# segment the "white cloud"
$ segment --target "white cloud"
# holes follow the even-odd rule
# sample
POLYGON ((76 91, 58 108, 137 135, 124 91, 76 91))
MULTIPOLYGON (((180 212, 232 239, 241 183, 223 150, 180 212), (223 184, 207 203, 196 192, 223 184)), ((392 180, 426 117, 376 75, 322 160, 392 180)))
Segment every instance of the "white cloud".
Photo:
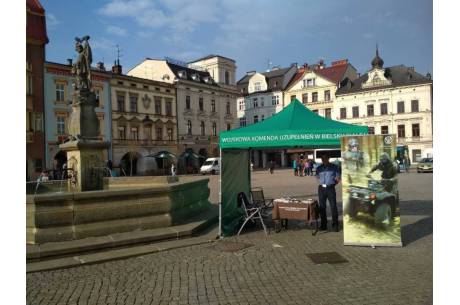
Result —
POLYGON ((53 28, 57 26, 60 22, 56 17, 54 14, 46 12, 46 23, 47 27, 52 29, 53 28))
POLYGON ((127 30, 123 28, 116 26, 110 25, 106 27, 106 29, 107 33, 119 36, 123 36, 122 37, 127 35, 127 30))

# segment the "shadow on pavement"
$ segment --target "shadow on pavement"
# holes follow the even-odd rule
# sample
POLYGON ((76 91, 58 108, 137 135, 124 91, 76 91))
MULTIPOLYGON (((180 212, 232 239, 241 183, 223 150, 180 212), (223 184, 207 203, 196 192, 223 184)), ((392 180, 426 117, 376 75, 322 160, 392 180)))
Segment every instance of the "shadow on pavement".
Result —
POLYGON ((403 245, 406 246, 413 242, 414 242, 424 237, 432 234, 433 230, 433 217, 428 217, 418 220, 417 222, 407 225, 401 227, 401 234, 403 241, 403 245))

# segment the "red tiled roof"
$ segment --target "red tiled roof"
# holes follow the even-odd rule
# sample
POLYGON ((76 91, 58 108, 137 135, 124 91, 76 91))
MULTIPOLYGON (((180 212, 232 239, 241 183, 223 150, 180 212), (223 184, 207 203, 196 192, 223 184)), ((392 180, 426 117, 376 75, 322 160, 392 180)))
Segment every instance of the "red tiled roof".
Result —
POLYGON ((306 72, 304 67, 300 67, 302 68, 299 68, 294 76, 286 88, 288 88, 294 84, 302 78, 305 72, 306 72))
POLYGON ((338 64, 327 67, 320 69, 319 68, 315 70, 316 73, 329 79, 330 80, 334 81, 335 83, 339 83, 342 79, 343 76, 346 71, 348 66, 348 62, 347 61, 343 61, 338 64))
POLYGON ((48 39, 46 29, 45 11, 42 6, 38 0, 27 0, 26 5, 27 3, 27 8, 26 31, 26 38, 38 41, 42 43, 48 43, 48 39))

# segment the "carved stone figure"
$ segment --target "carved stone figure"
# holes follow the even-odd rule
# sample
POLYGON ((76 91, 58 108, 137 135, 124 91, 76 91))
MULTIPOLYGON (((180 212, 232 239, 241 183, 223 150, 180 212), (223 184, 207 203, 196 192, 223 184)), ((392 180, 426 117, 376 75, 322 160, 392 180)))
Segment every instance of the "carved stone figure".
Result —
POLYGON ((76 41, 75 48, 78 53, 77 59, 75 63, 73 64, 71 73, 76 76, 75 90, 91 90, 91 73, 92 53, 91 48, 88 41, 90 38, 89 36, 85 36, 81 38, 76 37, 75 39, 76 41))

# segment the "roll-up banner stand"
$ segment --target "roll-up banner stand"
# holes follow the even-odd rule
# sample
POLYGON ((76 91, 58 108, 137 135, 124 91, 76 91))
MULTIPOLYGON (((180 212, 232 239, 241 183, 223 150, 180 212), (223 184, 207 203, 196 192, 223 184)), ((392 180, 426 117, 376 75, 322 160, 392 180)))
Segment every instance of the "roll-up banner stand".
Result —
POLYGON ((400 224, 399 192, 398 188, 396 154, 396 135, 367 135, 365 136, 346 136, 341 138, 342 162, 342 180, 344 245, 371 246, 402 246, 400 224))

